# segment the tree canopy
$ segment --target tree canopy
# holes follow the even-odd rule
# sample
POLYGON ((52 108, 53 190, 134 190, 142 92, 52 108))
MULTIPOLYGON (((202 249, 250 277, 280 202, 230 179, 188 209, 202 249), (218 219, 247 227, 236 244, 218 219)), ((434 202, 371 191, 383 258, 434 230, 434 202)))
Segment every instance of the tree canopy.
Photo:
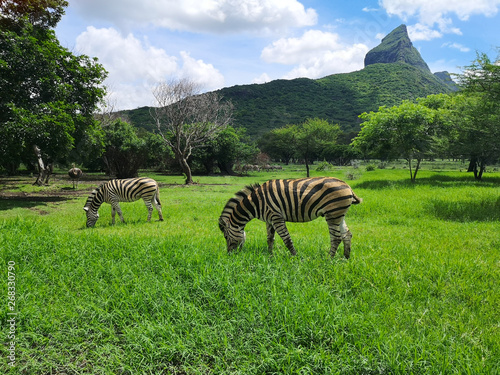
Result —
POLYGON ((383 158, 397 158, 402 157, 408 160, 411 180, 415 181, 419 168, 421 160, 431 153, 437 124, 436 113, 424 105, 404 100, 400 106, 386 107, 380 107, 377 112, 364 113, 359 116, 365 121, 359 134, 353 141, 353 146, 359 149, 366 155, 383 158), (415 158, 417 164, 413 167, 412 162, 415 158))
POLYGON ((63 13, 67 2, 54 0, 36 1, 2 1, 0 11, 0 90, 2 94, 0 98, 0 132, 5 135, 6 140, 0 148, 1 166, 11 173, 15 172, 21 162, 29 166, 34 158, 31 149, 36 144, 48 159, 64 161, 72 149, 76 147, 84 148, 81 142, 92 142, 97 145, 101 142, 100 131, 93 117, 94 112, 105 93, 102 83, 106 75, 104 68, 94 59, 84 55, 76 56, 60 45, 52 28, 56 25, 63 13))

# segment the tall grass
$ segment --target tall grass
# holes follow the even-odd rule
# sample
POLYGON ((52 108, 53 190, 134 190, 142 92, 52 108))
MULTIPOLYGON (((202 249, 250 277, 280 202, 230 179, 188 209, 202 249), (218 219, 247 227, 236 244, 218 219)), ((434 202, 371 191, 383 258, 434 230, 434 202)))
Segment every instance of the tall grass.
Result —
MULTIPOLYGON (((95 229, 85 229, 84 194, 76 200, 32 203, 16 209, 11 202, 0 201, 0 235, 3 270, 0 282, 5 291, 7 261, 16 261, 16 293, 18 313, 16 366, 13 370, 2 361, 0 372, 15 374, 264 374, 329 374, 496 374, 500 366, 499 322, 500 174, 489 174, 482 183, 463 178, 463 173, 423 171, 416 184, 410 184, 404 170, 377 170, 365 173, 349 183, 364 202, 350 209, 346 221, 354 235, 351 260, 343 260, 341 250, 333 260, 328 257, 329 238, 325 219, 288 225, 299 255, 292 258, 279 238, 273 257, 268 256, 264 224, 254 220, 248 224, 245 248, 231 255, 226 254, 224 241, 216 222, 225 202, 244 185, 274 177, 297 177, 303 172, 290 169, 272 174, 256 173, 248 177, 199 177, 199 185, 185 187, 173 177, 154 176, 160 183, 165 222, 146 222, 147 210, 142 202, 121 204, 126 222, 111 226, 110 205, 103 205, 95 229)), ((4 333, 8 318, 6 306, 0 316, 4 333)), ((345 169, 329 172, 343 179, 345 169)), ((0 348, 5 358, 7 347, 3 344, 0 348)))

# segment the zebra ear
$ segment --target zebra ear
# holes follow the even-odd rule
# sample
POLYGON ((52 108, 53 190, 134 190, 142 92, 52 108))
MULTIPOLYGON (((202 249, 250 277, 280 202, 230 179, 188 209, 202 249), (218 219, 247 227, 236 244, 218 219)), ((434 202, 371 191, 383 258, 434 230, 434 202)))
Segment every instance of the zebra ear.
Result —
POLYGON ((88 207, 84 207, 83 210, 87 212, 88 212, 89 208, 88 207))

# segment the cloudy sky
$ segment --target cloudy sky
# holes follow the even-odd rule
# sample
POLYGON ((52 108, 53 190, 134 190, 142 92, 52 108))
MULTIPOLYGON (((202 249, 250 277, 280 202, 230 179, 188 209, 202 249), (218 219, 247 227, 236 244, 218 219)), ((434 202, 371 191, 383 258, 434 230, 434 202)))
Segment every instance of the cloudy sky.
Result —
POLYGON ((60 43, 75 53, 96 57, 109 73, 106 83, 111 94, 110 100, 116 109, 132 109, 143 106, 155 105, 152 92, 155 85, 172 78, 187 77, 197 81, 208 91, 235 85, 266 82, 276 79, 290 79, 299 77, 318 78, 332 74, 349 72, 362 69, 365 54, 379 43, 382 38, 402 23, 407 25, 411 40, 433 72, 439 71, 460 72, 460 68, 471 63, 478 50, 496 58, 500 41, 498 35, 500 16, 500 0, 311 0, 69 0, 70 4, 56 30, 60 43))

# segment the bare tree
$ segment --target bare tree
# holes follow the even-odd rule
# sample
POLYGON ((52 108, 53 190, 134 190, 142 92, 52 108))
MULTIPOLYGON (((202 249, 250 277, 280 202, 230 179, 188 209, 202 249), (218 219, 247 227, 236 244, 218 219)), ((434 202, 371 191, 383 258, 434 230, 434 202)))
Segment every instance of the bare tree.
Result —
POLYGON ((180 79, 164 83, 160 83, 153 92, 158 105, 152 113, 160 134, 164 141, 172 150, 186 176, 186 184, 193 184, 191 169, 188 162, 193 150, 204 145, 227 126, 232 119, 233 106, 231 102, 223 101, 221 96, 214 92, 205 93, 201 94, 201 86, 188 79, 180 79))

